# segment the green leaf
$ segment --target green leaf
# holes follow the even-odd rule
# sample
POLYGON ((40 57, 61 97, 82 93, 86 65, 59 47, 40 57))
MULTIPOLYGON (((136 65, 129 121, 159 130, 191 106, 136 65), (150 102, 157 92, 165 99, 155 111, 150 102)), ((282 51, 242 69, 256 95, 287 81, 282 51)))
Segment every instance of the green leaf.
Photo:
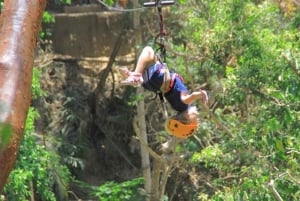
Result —
POLYGON ((276 147, 278 151, 283 152, 284 152, 284 148, 283 143, 281 139, 277 139, 275 142, 276 147))
POLYGON ((266 123, 266 125, 265 125, 268 131, 271 132, 277 131, 280 127, 280 124, 278 120, 274 118, 269 119, 266 123))
POLYGON ((2 151, 6 148, 9 143, 12 136, 12 126, 6 123, 0 123, 0 151, 2 151))

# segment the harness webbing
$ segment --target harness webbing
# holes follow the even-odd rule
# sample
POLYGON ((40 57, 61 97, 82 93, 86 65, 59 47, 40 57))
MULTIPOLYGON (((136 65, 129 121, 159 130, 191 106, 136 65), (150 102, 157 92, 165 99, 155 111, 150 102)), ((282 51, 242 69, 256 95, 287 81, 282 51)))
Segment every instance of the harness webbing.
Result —
POLYGON ((172 79, 169 69, 166 67, 167 68, 160 70, 163 71, 164 75, 164 79, 162 84, 160 88, 160 92, 163 93, 167 93, 169 90, 171 86, 170 87, 172 80, 172 79))
MULTIPOLYGON (((169 90, 173 87, 172 85, 174 84, 175 76, 176 74, 174 73, 171 77, 171 74, 167 66, 166 65, 164 69, 161 70, 164 70, 164 79, 162 84, 160 88, 159 96, 161 103, 161 104, 165 118, 166 119, 170 118, 169 117, 166 106, 164 96, 165 93, 169 92, 169 90)), ((164 63, 163 65, 165 65, 164 63)))

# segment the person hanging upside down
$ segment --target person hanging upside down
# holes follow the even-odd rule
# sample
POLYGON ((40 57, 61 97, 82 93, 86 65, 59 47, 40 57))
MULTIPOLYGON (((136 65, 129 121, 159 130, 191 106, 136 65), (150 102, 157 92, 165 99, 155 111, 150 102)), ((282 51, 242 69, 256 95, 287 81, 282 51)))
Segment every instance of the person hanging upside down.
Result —
POLYGON ((197 100, 201 100, 205 105, 208 101, 207 91, 200 90, 189 93, 187 88, 183 82, 182 78, 179 74, 169 71, 165 64, 163 64, 150 46, 145 46, 139 56, 134 72, 130 71, 126 68, 120 68, 120 71, 124 78, 121 82, 122 85, 126 85, 137 86, 142 85, 145 89, 156 92, 161 91, 164 95, 165 99, 169 102, 172 108, 177 111, 177 114, 166 121, 165 126, 167 132, 180 138, 185 138, 191 136, 197 128, 198 124, 198 110, 195 106, 190 105, 197 100))

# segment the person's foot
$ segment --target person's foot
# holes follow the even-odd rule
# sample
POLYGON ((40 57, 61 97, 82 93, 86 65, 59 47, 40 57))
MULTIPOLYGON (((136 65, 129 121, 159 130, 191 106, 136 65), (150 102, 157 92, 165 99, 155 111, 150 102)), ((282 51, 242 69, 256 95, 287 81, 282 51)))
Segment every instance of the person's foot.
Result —
POLYGON ((125 80, 127 78, 131 75, 133 75, 138 76, 142 74, 140 73, 134 72, 127 69, 129 68, 126 67, 121 67, 120 66, 119 71, 121 75, 125 80))
POLYGON ((129 72, 129 76, 124 80, 120 82, 122 83, 120 84, 125 85, 138 86, 143 83, 143 78, 141 73, 129 72))
POLYGON ((123 68, 119 68, 119 71, 122 77, 125 79, 130 75, 130 72, 127 67, 121 67, 123 68))

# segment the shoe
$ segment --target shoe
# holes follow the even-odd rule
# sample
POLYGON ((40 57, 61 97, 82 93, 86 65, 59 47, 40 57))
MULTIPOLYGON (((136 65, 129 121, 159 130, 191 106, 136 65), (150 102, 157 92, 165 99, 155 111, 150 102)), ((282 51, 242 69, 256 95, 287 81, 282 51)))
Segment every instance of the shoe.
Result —
POLYGON ((130 72, 128 78, 120 82, 122 83, 120 84, 125 85, 138 86, 143 83, 143 78, 141 73, 130 72))

